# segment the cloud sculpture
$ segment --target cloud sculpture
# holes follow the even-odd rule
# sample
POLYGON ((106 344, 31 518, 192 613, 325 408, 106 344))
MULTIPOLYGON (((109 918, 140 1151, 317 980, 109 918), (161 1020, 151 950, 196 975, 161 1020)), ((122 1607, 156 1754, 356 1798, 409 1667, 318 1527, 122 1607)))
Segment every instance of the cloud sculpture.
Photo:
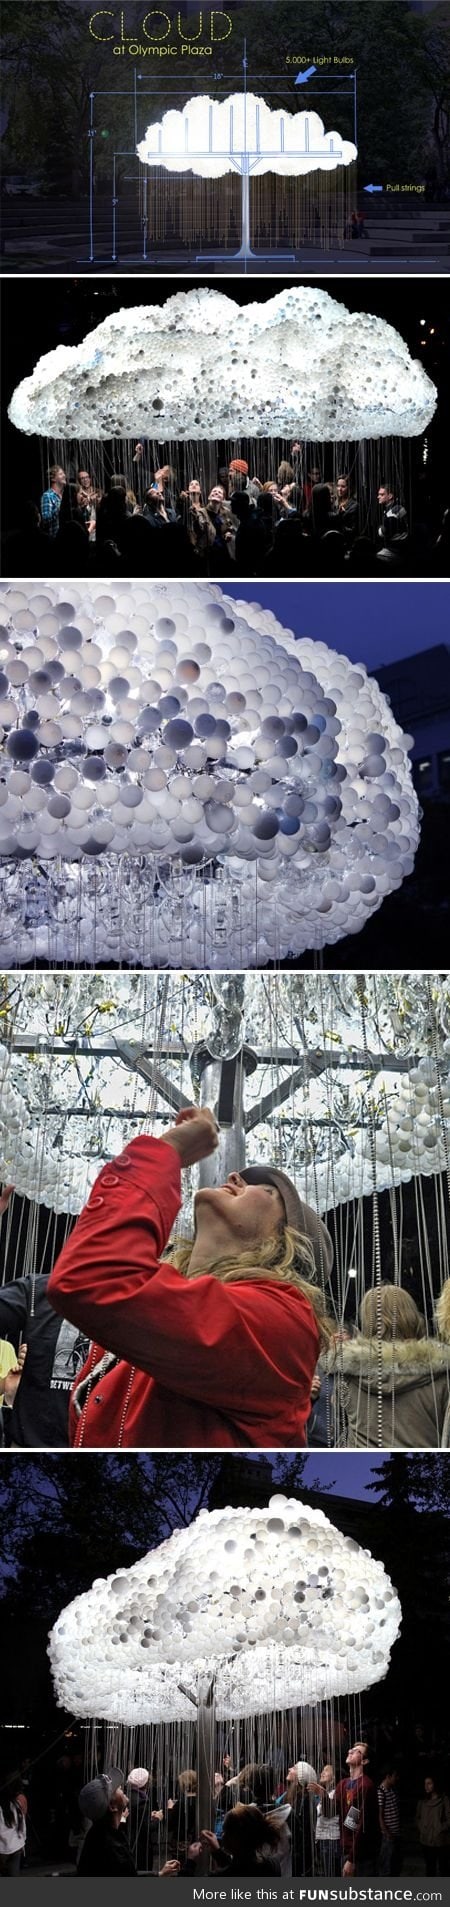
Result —
MULTIPOLYGON (((79 890, 45 882, 45 922, 52 899, 64 925, 64 959, 75 935, 78 958, 92 960, 93 917, 95 913, 98 955, 155 964, 250 966, 354 933, 412 869, 419 836, 418 807, 407 754, 413 739, 405 737, 375 679, 321 642, 295 638, 271 612, 227 598, 218 586, 205 583, 93 583, 71 585, 21 583, 3 594, 4 625, 0 633, 0 858, 38 856, 39 862, 104 863, 104 894, 87 889, 81 905, 79 890), (130 883, 135 857, 136 893, 127 910, 119 906, 119 862, 126 856, 130 883), (151 957, 144 957, 139 935, 152 933, 151 957), (182 913, 181 941, 177 948, 175 901, 182 913)), ((12 962, 4 942, 4 964, 14 964, 31 924, 27 887, 19 880, 16 911, 8 893, 12 962)))
MULTIPOLYGON (((17 1078, 17 1054, 8 1041, 0 1045, 0 1183, 14 1182, 17 1193, 60 1212, 80 1213, 102 1165, 137 1131, 128 1123, 126 1113, 117 1113, 117 1126, 112 1133, 111 1114, 106 1115, 102 1133, 101 1087, 98 1083, 99 1101, 95 1156, 92 1152, 88 1120, 70 1118, 70 1143, 58 1143, 65 1123, 66 1103, 52 1114, 29 1094, 24 1091, 17 1078)), ((406 1076, 378 1075, 373 1081, 373 1096, 382 1106, 385 1089, 390 1095, 382 1119, 378 1112, 375 1136, 375 1182, 379 1192, 411 1181, 414 1177, 444 1174, 448 1163, 450 1136, 450 1070, 439 1073, 433 1061, 425 1057, 406 1076)), ((299 1164, 294 1173, 299 1194, 322 1213, 349 1201, 373 1194, 374 1170, 367 1126, 361 1126, 339 1157, 332 1139, 327 1158, 318 1158, 305 1174, 299 1164)), ((270 1162, 273 1150, 273 1130, 270 1124, 265 1129, 259 1126, 247 1136, 247 1164, 270 1162)), ((30 1063, 32 1082, 36 1076, 34 1058, 30 1063)), ((330 1102, 333 1106, 333 1087, 330 1083, 330 1102)))
POLYGON ((125 439, 140 435, 157 441, 300 437, 332 441, 418 436, 428 426, 436 408, 437 391, 420 363, 412 359, 405 341, 387 321, 367 313, 351 313, 327 293, 308 285, 295 285, 262 302, 241 306, 222 292, 203 287, 172 295, 163 306, 139 306, 112 314, 77 346, 60 346, 40 359, 33 373, 16 388, 9 407, 10 420, 22 432, 61 439, 125 439))
POLYGON ((218 178, 233 170, 240 169, 241 155, 250 155, 252 177, 272 171, 282 176, 303 176, 318 170, 330 172, 357 160, 357 148, 352 142, 343 140, 337 131, 325 132, 323 121, 315 111, 304 111, 292 114, 283 109, 271 110, 264 100, 253 95, 239 93, 219 102, 205 96, 190 98, 181 110, 170 109, 161 119, 148 127, 145 137, 137 146, 137 153, 143 163, 175 172, 189 171, 204 178, 218 178))
POLYGON ((75 1715, 133 1724, 191 1719, 195 1716, 195 1690, 214 1671, 217 1717, 246 1716, 318 1702, 364 1689, 384 1678, 401 1622, 400 1602, 382 1563, 334 1527, 324 1513, 292 1498, 276 1494, 266 1508, 202 1511, 189 1528, 175 1531, 170 1538, 129 1569, 98 1581, 63 1610, 51 1632, 49 1652, 57 1700, 75 1715))
POLYGON ((390 1189, 420 1176, 427 1177, 444 1173, 448 1170, 450 1135, 450 1072, 439 1074, 433 1060, 424 1057, 406 1076, 399 1077, 397 1094, 392 1097, 393 1077, 379 1076, 373 1082, 373 1097, 383 1104, 385 1091, 389 1093, 389 1103, 382 1118, 378 1113, 374 1143, 375 1157, 373 1161, 370 1139, 366 1128, 361 1128, 354 1138, 352 1150, 348 1148, 337 1160, 331 1155, 314 1163, 312 1183, 304 1184, 301 1171, 297 1176, 298 1190, 302 1196, 310 1196, 320 1214, 342 1203, 372 1195, 375 1180, 378 1191, 390 1189))

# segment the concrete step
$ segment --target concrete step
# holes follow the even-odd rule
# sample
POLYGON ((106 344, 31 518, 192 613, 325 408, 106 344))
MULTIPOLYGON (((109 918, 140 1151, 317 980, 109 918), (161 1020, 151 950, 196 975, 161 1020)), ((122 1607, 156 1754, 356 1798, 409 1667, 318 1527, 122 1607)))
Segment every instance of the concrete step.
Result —
POLYGON ((376 246, 371 244, 369 248, 370 258, 396 258, 401 259, 413 250, 415 258, 424 257, 434 257, 445 258, 450 255, 450 242, 437 240, 415 244, 412 236, 410 243, 401 244, 392 242, 376 246))

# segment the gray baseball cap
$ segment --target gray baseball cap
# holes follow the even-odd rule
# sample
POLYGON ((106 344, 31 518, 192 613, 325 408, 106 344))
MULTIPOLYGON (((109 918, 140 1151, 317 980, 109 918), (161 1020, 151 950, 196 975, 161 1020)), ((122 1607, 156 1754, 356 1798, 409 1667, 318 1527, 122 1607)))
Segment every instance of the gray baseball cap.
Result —
POLYGON ((243 1169, 239 1176, 249 1183, 269 1183, 276 1187, 284 1203, 287 1225, 296 1231, 306 1236, 312 1245, 316 1272, 319 1282, 326 1284, 330 1279, 333 1265, 334 1253, 332 1240, 329 1232, 319 1215, 301 1199, 292 1180, 283 1170, 269 1166, 251 1166, 243 1169))
POLYGON ((79 1795, 79 1805, 81 1813, 93 1823, 99 1821, 106 1815, 112 1795, 119 1787, 123 1787, 124 1779, 123 1771, 117 1768, 108 1768, 100 1775, 94 1778, 83 1787, 79 1795))

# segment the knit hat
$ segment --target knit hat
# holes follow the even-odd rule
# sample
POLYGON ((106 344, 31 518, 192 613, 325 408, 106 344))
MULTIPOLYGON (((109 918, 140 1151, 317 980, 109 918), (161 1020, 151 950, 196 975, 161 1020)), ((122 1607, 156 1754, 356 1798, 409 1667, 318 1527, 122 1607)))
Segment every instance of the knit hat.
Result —
POLYGON ((285 1172, 270 1166, 254 1166, 243 1169, 239 1176, 249 1183, 269 1183, 275 1186, 283 1200, 288 1226, 307 1237, 313 1248, 315 1271, 320 1282, 325 1285, 331 1277, 334 1254, 332 1240, 327 1228, 317 1213, 300 1198, 293 1182, 285 1172))
POLYGON ((127 1785, 136 1790, 141 1790, 145 1788, 149 1779, 149 1771, 144 1768, 133 1768, 130 1772, 127 1778, 127 1785))
POLYGON ((85 1785, 79 1793, 79 1805, 81 1813, 93 1823, 98 1821, 105 1817, 113 1794, 118 1788, 123 1786, 124 1777, 123 1771, 117 1768, 109 1768, 85 1785))
POLYGON ((248 463, 244 460, 238 458, 231 461, 229 465, 229 470, 245 475, 248 475, 248 463))

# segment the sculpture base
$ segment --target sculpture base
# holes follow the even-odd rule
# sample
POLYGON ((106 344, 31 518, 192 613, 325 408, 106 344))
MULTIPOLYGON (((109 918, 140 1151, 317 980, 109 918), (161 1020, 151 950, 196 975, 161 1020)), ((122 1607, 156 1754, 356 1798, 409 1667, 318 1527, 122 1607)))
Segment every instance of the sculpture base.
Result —
POLYGON ((249 247, 242 245, 236 253, 224 252, 211 252, 207 254, 197 254, 195 263, 236 262, 277 263, 281 261, 296 264, 295 252, 278 252, 265 253, 261 251, 255 252, 249 247))

